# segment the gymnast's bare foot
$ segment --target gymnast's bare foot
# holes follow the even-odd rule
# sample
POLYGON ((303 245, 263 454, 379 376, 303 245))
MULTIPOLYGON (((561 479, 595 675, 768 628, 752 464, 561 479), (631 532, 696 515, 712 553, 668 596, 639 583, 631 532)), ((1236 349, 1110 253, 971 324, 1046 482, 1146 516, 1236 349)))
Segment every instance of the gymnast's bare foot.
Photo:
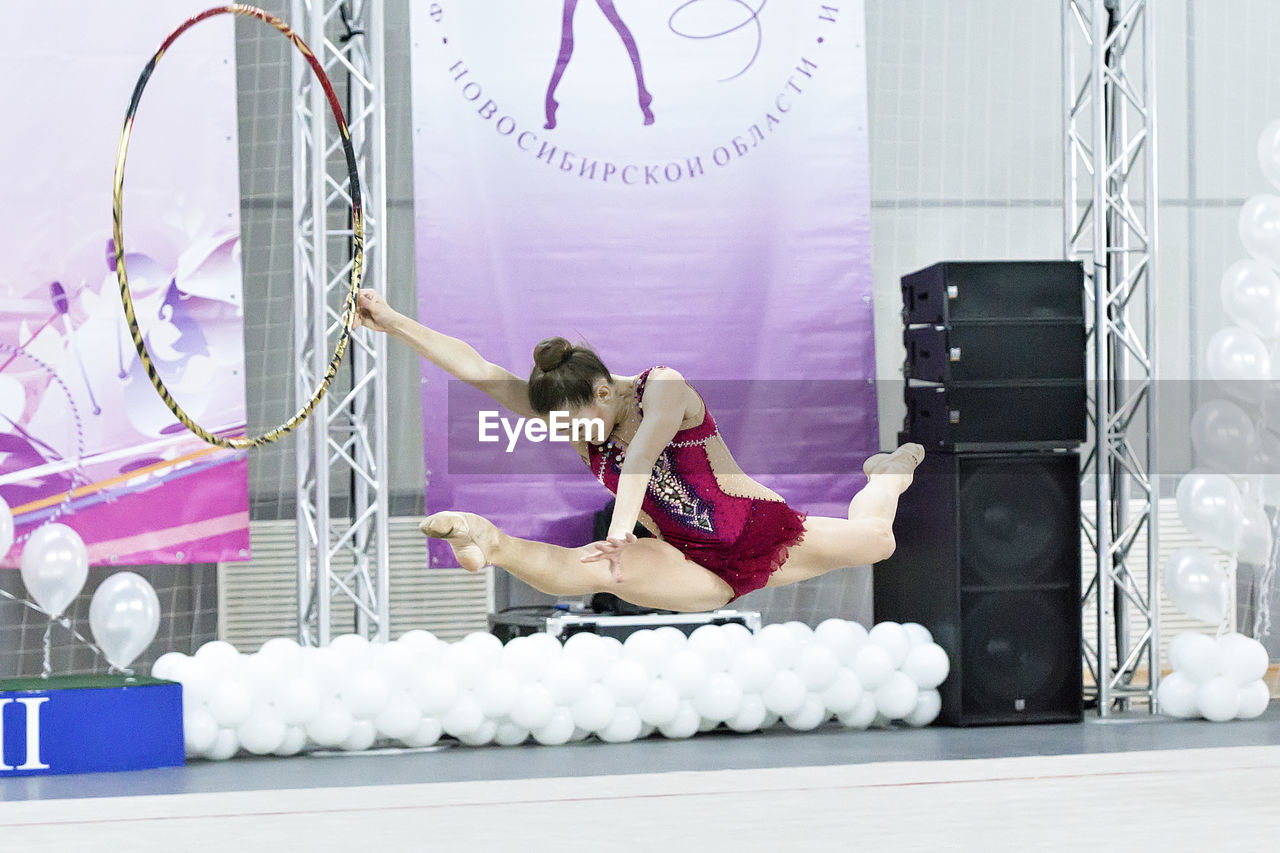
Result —
POLYGON ((436 513, 426 518, 419 527, 427 537, 448 540, 460 566, 470 572, 478 572, 491 562, 487 557, 493 553, 497 545, 499 531, 490 521, 476 514, 446 511, 436 513))
POLYGON ((863 467, 864 474, 870 479, 874 476, 897 476, 900 487, 899 492, 904 491, 911 485, 914 470, 923 460, 925 453, 923 446, 917 443, 908 443, 900 446, 892 452, 874 454, 865 461, 863 467))

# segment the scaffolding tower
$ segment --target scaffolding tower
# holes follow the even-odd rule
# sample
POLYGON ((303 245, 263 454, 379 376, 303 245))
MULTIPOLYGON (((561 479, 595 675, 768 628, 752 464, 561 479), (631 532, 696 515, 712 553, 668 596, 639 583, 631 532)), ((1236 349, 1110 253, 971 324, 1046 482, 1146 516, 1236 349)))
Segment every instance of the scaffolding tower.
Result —
POLYGON ((1087 677, 1085 698, 1104 717, 1141 699, 1154 714, 1159 680, 1158 483, 1154 478, 1156 443, 1152 430, 1156 387, 1154 382, 1157 198, 1154 33, 1150 0, 1063 0, 1063 91, 1065 111, 1064 193, 1065 257, 1084 262, 1089 366, 1090 445, 1082 470, 1082 492, 1096 497, 1096 513, 1082 519, 1084 535, 1096 554, 1096 568, 1083 593, 1082 609, 1097 608, 1096 632, 1084 631, 1082 651, 1087 677), (1136 566, 1135 546, 1145 540, 1145 567, 1136 566))
MULTIPOLYGON (((359 330, 352 337, 348 360, 327 394, 299 430, 296 453, 298 611, 299 641, 304 645, 327 645, 335 617, 345 629, 345 609, 351 607, 350 630, 373 640, 389 640, 389 598, 386 337, 359 330)), ((323 374, 342 323, 342 307, 349 291, 352 259, 351 190, 340 137, 327 107, 324 92, 302 56, 296 53, 292 60, 295 396, 304 402, 323 374)), ((291 25, 302 35, 339 91, 347 91, 347 118, 363 191, 365 240, 364 287, 386 294, 386 216, 383 0, 291 0, 291 25)))

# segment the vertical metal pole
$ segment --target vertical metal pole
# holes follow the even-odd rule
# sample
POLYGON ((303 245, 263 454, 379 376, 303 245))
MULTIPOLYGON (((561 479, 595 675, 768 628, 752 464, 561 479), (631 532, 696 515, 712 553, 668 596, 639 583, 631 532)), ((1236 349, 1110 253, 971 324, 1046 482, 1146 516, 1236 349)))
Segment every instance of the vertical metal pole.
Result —
POLYGON ((1107 315, 1108 307, 1107 184, 1107 114, 1106 49, 1108 18, 1105 0, 1093 0, 1091 23, 1092 75, 1091 80, 1092 144, 1095 166, 1092 178, 1093 209, 1092 284, 1094 296, 1094 324, 1093 349, 1097 452, 1095 456, 1097 563, 1097 620, 1098 692, 1099 714, 1107 716, 1110 704, 1111 648, 1109 629, 1113 613, 1114 577, 1111 562, 1111 523, 1110 512, 1111 490, 1110 464, 1111 414, 1108 384, 1110 373, 1108 354, 1109 343, 1107 315))
POLYGON ((1150 3, 1143 11, 1142 34, 1144 69, 1143 100, 1147 110, 1148 136, 1144 174, 1145 184, 1145 226, 1147 230, 1147 265, 1145 283, 1145 329, 1150 381, 1145 402, 1145 425, 1147 432, 1145 461, 1149 479, 1150 503, 1147 530, 1147 593, 1150 610, 1150 645, 1147 652, 1151 712, 1158 712, 1157 693, 1161 677, 1159 600, 1159 528, 1160 478, 1158 474, 1157 443, 1155 430, 1159 385, 1156 372, 1158 350, 1156 285, 1158 281, 1158 225, 1159 213, 1157 127, 1157 90, 1154 17, 1150 3))

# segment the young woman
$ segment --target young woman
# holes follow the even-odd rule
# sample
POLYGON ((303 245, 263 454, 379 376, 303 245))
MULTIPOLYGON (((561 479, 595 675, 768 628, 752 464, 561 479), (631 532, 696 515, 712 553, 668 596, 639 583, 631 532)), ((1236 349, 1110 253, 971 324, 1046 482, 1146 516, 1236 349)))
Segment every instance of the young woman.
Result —
POLYGON ((557 337, 542 341, 534 351, 535 366, 527 382, 480 356, 469 344, 427 328, 394 310, 372 290, 358 296, 359 324, 392 335, 447 372, 489 394, 500 404, 521 416, 548 420, 551 411, 568 412, 570 419, 598 419, 604 424, 604 442, 574 441, 577 451, 599 481, 617 496, 607 539, 574 549, 511 537, 478 514, 440 511, 426 518, 421 527, 426 536, 448 540, 461 567, 474 572, 493 564, 547 594, 573 597, 607 591, 636 605, 678 611, 702 611, 718 608, 757 588, 795 583, 839 568, 874 563, 890 556, 895 546, 892 527, 899 496, 908 486, 924 452, 919 444, 905 444, 892 453, 872 455, 862 466, 869 483, 850 500, 847 518, 808 516, 789 507, 781 496, 748 477, 733 459, 700 395, 672 367, 656 366, 634 376, 611 375, 594 352, 557 337), (654 534, 654 539, 637 539, 632 532, 637 521, 654 534))

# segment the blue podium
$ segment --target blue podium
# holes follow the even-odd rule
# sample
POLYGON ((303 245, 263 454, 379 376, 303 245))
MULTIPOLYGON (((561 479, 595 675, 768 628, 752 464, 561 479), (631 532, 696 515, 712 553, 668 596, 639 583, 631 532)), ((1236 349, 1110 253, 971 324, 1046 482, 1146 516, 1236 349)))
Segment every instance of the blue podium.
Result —
POLYGON ((0 680, 0 777, 132 770, 181 765, 185 762, 181 684, 151 678, 95 675, 0 680))

